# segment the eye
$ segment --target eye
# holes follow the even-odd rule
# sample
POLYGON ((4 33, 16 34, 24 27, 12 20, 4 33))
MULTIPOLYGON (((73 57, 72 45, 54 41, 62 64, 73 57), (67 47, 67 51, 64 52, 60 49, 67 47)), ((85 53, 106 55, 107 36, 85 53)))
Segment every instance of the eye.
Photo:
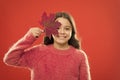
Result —
POLYGON ((70 27, 66 27, 65 30, 71 30, 71 28, 70 27))

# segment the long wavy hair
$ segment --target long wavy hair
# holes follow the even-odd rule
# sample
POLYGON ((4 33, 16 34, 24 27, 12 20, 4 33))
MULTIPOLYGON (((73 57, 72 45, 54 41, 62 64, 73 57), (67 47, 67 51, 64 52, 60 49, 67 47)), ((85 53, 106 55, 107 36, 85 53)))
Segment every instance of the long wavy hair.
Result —
MULTIPOLYGON (((68 20, 70 23, 72 27, 72 33, 71 37, 68 41, 68 44, 72 46, 77 49, 81 49, 81 47, 79 43, 80 43, 78 39, 77 40, 76 32, 76 28, 75 23, 72 16, 69 14, 65 12, 57 12, 55 15, 55 20, 58 18, 62 17, 68 20)), ((52 36, 50 37, 52 38, 50 38, 46 36, 44 38, 44 44, 47 45, 55 43, 54 42, 54 40, 52 36)))

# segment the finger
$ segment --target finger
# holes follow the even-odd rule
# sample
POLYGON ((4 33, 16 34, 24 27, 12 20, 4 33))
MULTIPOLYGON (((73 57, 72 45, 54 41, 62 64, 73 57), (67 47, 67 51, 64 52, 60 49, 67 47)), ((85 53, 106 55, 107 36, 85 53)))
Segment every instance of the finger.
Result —
POLYGON ((40 31, 43 33, 46 31, 42 30, 40 31))

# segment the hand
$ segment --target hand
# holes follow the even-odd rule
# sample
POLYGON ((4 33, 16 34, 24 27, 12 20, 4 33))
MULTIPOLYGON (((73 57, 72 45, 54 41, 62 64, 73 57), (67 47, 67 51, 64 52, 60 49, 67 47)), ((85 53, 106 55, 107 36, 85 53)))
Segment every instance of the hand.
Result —
POLYGON ((41 35, 40 34, 44 32, 43 30, 37 27, 34 27, 30 29, 30 31, 33 35, 33 36, 37 38, 41 35))

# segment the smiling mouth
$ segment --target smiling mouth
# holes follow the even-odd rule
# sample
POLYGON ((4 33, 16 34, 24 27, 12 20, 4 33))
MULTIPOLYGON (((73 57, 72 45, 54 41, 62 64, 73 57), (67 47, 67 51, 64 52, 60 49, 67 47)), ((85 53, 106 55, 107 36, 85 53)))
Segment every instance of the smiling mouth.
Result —
POLYGON ((58 36, 58 38, 66 38, 66 36, 58 36))

